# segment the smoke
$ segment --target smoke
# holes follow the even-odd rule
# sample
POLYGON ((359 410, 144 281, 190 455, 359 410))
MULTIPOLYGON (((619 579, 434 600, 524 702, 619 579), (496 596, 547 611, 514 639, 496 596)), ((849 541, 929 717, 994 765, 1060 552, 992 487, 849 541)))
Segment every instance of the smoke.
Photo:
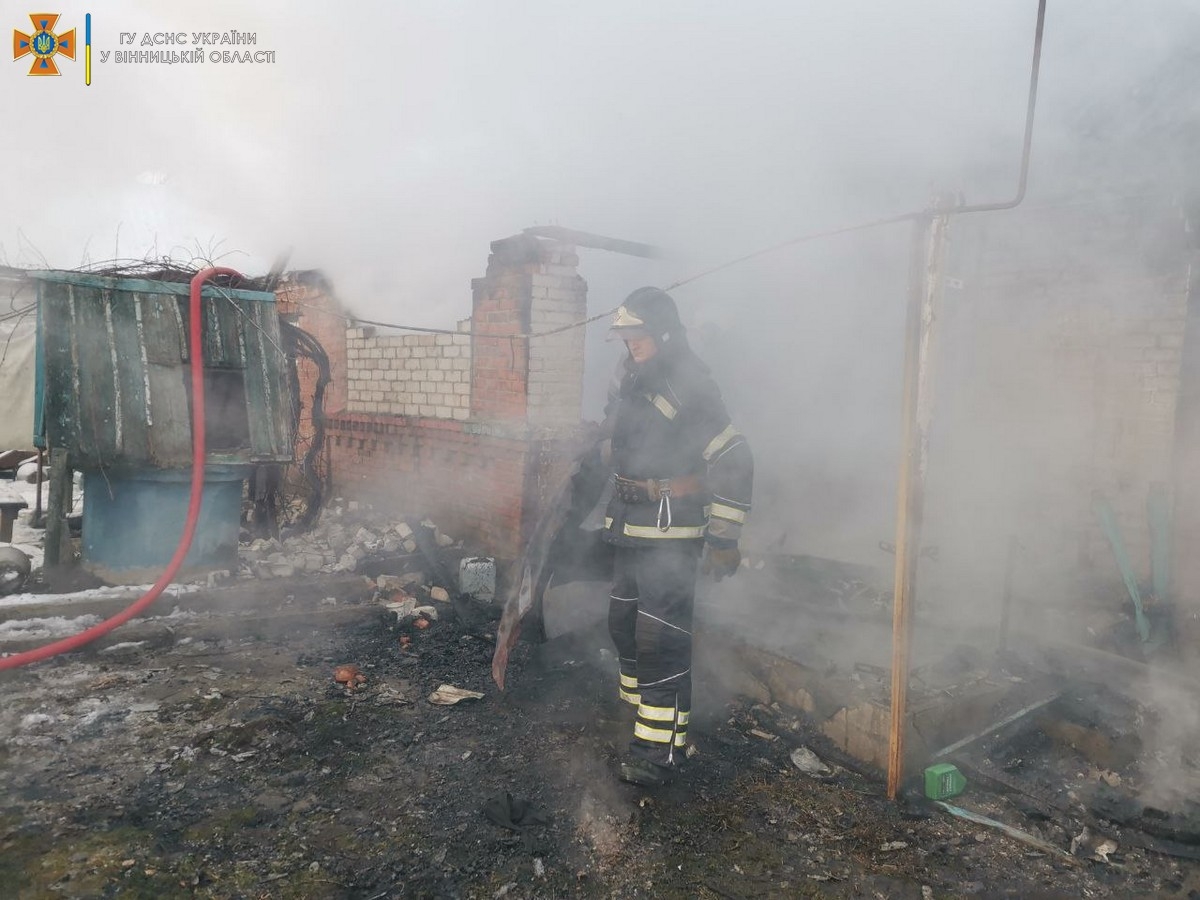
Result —
MULTIPOLYGON (((8 121, 26 121, 32 111, 70 125, 70 133, 7 141, 1 153, 12 178, 0 233, 11 260, 18 226, 55 266, 76 265, 81 256, 138 255, 219 243, 236 264, 264 270, 280 249, 291 246, 296 267, 323 267, 364 315, 398 314, 426 325, 458 314, 488 241, 530 224, 551 222, 665 244, 688 258, 681 268, 751 249, 808 228, 923 205, 932 183, 986 192, 1009 177, 966 178, 1016 154, 1034 4, 1009 2, 975 10, 945 0, 892 10, 861 2, 819 10, 775 2, 704 11, 684 3, 606 5, 570 11, 546 2, 523 5, 519 14, 487 4, 366 4, 344 21, 318 4, 153 4, 124 0, 92 13, 95 51, 119 51, 120 33, 244 30, 278 55, 274 64, 165 66, 94 62, 93 84, 83 87, 79 62, 65 63, 63 79, 29 79, 21 62, 8 65, 2 101, 8 121)), ((1100 31, 1094 4, 1063 5, 1052 16, 1046 65, 1071 41, 1079 23, 1100 31)), ((621 267, 609 277, 600 263, 589 275, 604 295, 624 289, 621 267)), ((1113 19, 1102 34, 1129 40, 1129 23, 1113 19)), ((80 27, 81 11, 65 10, 62 22, 80 27)), ((1129 47, 1131 60, 1156 45, 1129 47)), ((1168 29, 1145 11, 1156 35, 1168 29)), ((650 266, 633 283, 661 274, 650 266)))
MULTIPOLYGON (((790 237, 926 207, 935 192, 959 193, 969 203, 1009 199, 1017 182, 1036 2, 972 4, 942 0, 907 3, 580 4, 364 3, 345 13, 311 2, 157 4, 119 0, 92 14, 96 50, 118 51, 120 33, 245 30, 278 56, 275 64, 165 66, 96 62, 92 86, 83 86, 79 59, 58 79, 27 79, 22 62, 0 71, 3 120, 28 124, 0 141, 6 181, 0 219, 0 264, 66 267, 113 257, 206 256, 257 273, 288 247, 293 268, 322 268, 360 316, 442 327, 467 314, 470 278, 483 274, 489 242, 535 224, 555 224, 663 246, 669 254, 659 263, 581 250, 591 314, 610 308, 640 284, 665 285, 790 237)), ((1022 597, 1085 605, 1091 588, 1075 575, 1104 550, 1087 507, 1092 489, 1107 491, 1132 530, 1149 481, 1167 474, 1153 400, 1145 405, 1113 353, 1135 338, 1148 288, 1179 301, 1172 203, 1191 192, 1200 113, 1195 96, 1200 9, 1185 1, 1050 0, 1029 197, 1021 210, 952 221, 941 319, 926 542, 940 545, 939 562, 922 562, 922 597, 965 626, 994 625, 1009 538, 1025 546, 1014 582, 1022 597)), ((712 366, 735 422, 754 446, 759 478, 747 543, 889 567, 877 544, 893 534, 909 225, 894 226, 807 243, 692 282, 674 292, 699 354, 712 366)), ((585 416, 600 418, 608 375, 619 354, 598 324, 588 331, 585 416)), ((82 29, 82 8, 63 8, 63 23, 82 29)), ((1132 536, 1142 566, 1146 541, 1132 536)))

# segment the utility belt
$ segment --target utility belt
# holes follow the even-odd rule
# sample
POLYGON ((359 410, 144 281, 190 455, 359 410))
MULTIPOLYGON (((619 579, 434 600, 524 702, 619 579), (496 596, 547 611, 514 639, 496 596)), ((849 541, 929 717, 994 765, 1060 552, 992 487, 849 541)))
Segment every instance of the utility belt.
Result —
POLYGON ((696 474, 667 479, 633 479, 618 475, 615 478, 615 493, 625 503, 648 503, 655 502, 659 504, 657 523, 659 530, 665 532, 672 525, 671 498, 678 498, 698 494, 706 490, 705 480, 696 474))

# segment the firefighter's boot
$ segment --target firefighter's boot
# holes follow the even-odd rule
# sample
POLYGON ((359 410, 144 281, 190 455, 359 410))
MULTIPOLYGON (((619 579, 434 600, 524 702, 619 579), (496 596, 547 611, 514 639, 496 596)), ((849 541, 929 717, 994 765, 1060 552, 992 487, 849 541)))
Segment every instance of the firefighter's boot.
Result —
POLYGON ((652 788, 660 787, 668 782, 673 774, 671 768, 659 765, 648 760, 637 756, 630 756, 620 763, 620 777, 622 781, 639 786, 652 788))

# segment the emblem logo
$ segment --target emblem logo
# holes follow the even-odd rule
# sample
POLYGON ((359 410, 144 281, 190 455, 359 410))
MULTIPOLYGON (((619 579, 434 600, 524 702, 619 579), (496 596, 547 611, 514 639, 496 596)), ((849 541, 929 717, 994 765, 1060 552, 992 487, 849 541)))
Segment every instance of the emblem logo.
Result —
POLYGON ((75 60, 75 29, 58 35, 54 30, 60 14, 33 13, 29 15, 35 31, 30 35, 14 29, 13 46, 14 61, 31 54, 34 56, 29 74, 31 76, 48 76, 61 74, 55 62, 55 56, 59 54, 71 60, 75 60))

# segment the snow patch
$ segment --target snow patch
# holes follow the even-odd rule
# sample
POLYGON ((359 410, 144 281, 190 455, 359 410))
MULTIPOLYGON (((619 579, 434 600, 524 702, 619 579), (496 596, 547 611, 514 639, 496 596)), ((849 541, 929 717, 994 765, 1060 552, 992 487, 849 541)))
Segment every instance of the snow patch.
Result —
POLYGON ((67 637, 85 630, 99 623, 101 619, 93 614, 71 618, 65 617, 54 617, 19 619, 0 623, 0 641, 39 640, 67 637))
MULTIPOLYGON (((61 594, 47 594, 25 593, 0 598, 0 608, 40 605, 66 604, 84 600, 127 600, 131 602, 141 597, 150 589, 151 585, 142 586, 109 586, 61 594)), ((162 597, 171 598, 198 592, 202 587, 198 584, 179 584, 171 586, 164 590, 162 597)))

